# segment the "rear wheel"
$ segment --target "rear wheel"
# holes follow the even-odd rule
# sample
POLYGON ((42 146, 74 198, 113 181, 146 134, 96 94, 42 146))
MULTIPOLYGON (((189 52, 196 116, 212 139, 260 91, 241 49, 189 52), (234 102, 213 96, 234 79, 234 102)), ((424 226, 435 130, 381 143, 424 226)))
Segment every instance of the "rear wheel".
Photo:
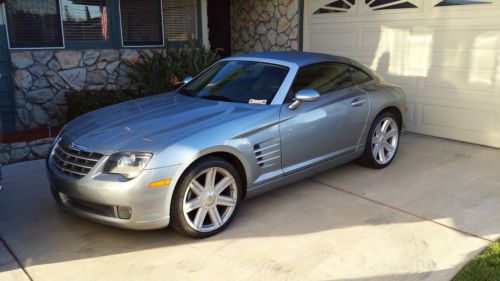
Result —
POLYGON ((360 159, 362 163, 366 166, 377 169, 381 169, 387 167, 393 160, 398 150, 400 135, 400 125, 396 116, 390 112, 383 112, 374 121, 369 132, 364 153, 360 159))
POLYGON ((187 172, 174 192, 172 200, 171 213, 172 225, 175 229, 183 234, 196 238, 204 238, 218 233, 224 229, 230 223, 237 211, 242 195, 242 187, 239 175, 234 167, 222 159, 210 157, 202 160, 194 164, 187 172))

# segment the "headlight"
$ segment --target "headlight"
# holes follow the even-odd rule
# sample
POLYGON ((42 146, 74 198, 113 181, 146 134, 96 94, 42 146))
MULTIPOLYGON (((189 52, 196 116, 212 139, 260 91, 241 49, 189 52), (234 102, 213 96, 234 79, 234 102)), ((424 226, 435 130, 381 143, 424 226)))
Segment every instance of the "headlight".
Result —
POLYGON ((103 172, 111 174, 119 174, 128 179, 131 179, 136 177, 145 169, 151 158, 153 154, 149 153, 123 152, 112 154, 105 164, 103 172))

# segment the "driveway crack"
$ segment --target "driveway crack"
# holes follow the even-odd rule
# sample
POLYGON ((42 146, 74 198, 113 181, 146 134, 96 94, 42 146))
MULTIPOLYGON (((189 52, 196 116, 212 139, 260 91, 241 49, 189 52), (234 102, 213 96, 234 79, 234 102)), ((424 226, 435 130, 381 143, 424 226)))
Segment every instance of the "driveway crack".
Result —
POLYGON ((353 192, 342 188, 321 182, 312 178, 307 179, 313 182, 324 186, 356 197, 370 202, 391 209, 417 218, 423 220, 428 221, 435 224, 449 229, 460 233, 465 235, 470 236, 481 239, 490 243, 496 242, 494 241, 473 233, 462 230, 445 224, 441 223, 429 218, 416 214, 394 206, 386 204, 386 203, 367 197, 353 192))
POLYGON ((13 258, 19 267, 30 281, 33 281, 33 279, 27 271, 26 269, 20 261, 13 251, 2 237, 0 235, 0 240, 1 242, 13 258))

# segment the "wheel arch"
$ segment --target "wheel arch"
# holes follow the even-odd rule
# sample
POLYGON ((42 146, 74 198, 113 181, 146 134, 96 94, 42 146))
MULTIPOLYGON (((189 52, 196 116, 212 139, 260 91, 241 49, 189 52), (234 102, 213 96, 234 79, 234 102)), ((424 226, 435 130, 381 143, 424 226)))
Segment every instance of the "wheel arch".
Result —
POLYGON ((182 172, 180 178, 182 178, 191 167, 196 163, 202 160, 210 157, 214 157, 222 159, 226 161, 232 165, 237 171, 240 177, 243 188, 243 198, 245 198, 247 190, 248 179, 247 178, 248 174, 244 164, 243 160, 234 153, 227 151, 219 150, 217 151, 211 151, 200 155, 189 164, 185 168, 182 172))
POLYGON ((398 120, 395 121, 397 121, 399 126, 400 126, 400 130, 402 130, 403 122, 403 116, 401 111, 397 106, 391 105, 389 106, 387 106, 380 110, 375 116, 374 120, 376 120, 377 117, 386 112, 389 112, 395 115, 398 120))

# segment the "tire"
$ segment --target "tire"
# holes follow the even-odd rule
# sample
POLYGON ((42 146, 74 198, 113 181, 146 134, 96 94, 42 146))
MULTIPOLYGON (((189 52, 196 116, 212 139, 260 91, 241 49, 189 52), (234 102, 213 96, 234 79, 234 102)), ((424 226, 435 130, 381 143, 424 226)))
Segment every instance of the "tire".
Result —
POLYGON ((359 161, 362 165, 375 169, 382 169, 388 167, 394 159, 398 151, 401 132, 401 122, 391 111, 385 111, 378 115, 371 127, 367 136, 364 153, 360 158, 359 161), (380 152, 380 147, 382 147, 382 152, 380 152), (385 128, 383 128, 385 124, 387 124, 385 128))
POLYGON ((240 177, 237 171, 231 164, 224 160, 216 157, 207 157, 196 162, 184 173, 174 191, 171 206, 171 226, 180 233, 195 238, 204 238, 209 237, 218 233, 225 229, 230 223, 236 214, 243 194, 243 190, 240 177))

